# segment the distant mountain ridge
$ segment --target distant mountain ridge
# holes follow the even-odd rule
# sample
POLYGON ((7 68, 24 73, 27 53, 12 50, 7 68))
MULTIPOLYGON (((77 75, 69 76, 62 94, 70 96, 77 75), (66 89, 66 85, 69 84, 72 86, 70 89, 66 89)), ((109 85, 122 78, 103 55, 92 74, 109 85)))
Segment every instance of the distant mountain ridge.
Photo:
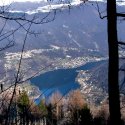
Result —
MULTIPOLYGON (((64 7, 72 6, 76 6, 81 4, 84 2, 81 0, 40 0, 42 1, 37 2, 39 1, 34 2, 36 1, 32 2, 33 1, 29 2, 31 1, 21 2, 22 1, 18 2, 14 2, 11 4, 10 11, 17 12, 25 12, 29 13, 42 11, 40 12, 42 12, 46 11, 45 12, 50 10, 51 9, 58 9, 64 7)), ((98 1, 98 3, 104 3, 105 5, 106 1, 104 0, 99 0, 95 1, 93 0, 88 1, 91 3, 92 1, 93 3, 98 1)), ((120 2, 122 1, 116 3, 118 4, 116 5, 121 6, 125 6, 125 1, 120 2)), ((88 2, 85 0, 86 4, 88 2)))
MULTIPOLYGON (((106 20, 101 20, 99 17, 97 12, 93 6, 85 5, 81 5, 83 6, 74 6, 69 13, 69 9, 67 8, 61 10, 57 10, 56 16, 54 21, 51 22, 40 26, 36 25, 32 25, 32 30, 39 31, 42 33, 36 37, 35 37, 31 35, 30 36, 27 40, 27 44, 26 49, 43 48, 51 48, 52 46, 72 48, 79 48, 79 50, 84 56, 85 51, 88 53, 98 53, 103 54, 107 52, 107 44, 106 40, 107 36, 106 29, 106 20), (38 42, 33 42, 36 41, 38 42)), ((23 40, 24 33, 21 29, 16 35, 17 35, 16 42, 16 47, 21 45, 21 44, 23 40)), ((40 17, 40 18, 44 17, 47 13, 43 13, 39 12, 36 15, 40 17)), ((8 23, 8 26, 14 29, 14 28, 18 25, 11 22, 11 24, 8 23)), ((15 15, 19 15, 22 13, 16 13, 16 12, 12 14, 15 15)), ((26 15, 31 19, 33 15, 26 15)), ((52 18, 53 14, 54 13, 51 13, 49 18, 52 18)), ((101 3, 100 2, 100 6, 106 5, 102 3, 101 3)))
MULTIPOLYGON (((84 5, 74 5, 70 11, 68 7, 63 9, 57 10, 56 16, 54 21, 50 22, 50 23, 39 26, 36 25, 32 26, 32 30, 40 31, 41 33, 37 38, 33 36, 29 36, 31 37, 27 40, 27 49, 42 48, 50 48, 53 46, 62 47, 75 48, 79 48, 80 51, 83 51, 89 53, 99 53, 104 55, 107 54, 107 32, 106 19, 102 20, 100 19, 97 11, 95 8, 96 4, 92 6, 91 4, 87 3, 84 5), (38 42, 33 42, 36 41, 38 42)), ((47 3, 46 2, 38 3, 34 3, 28 2, 26 3, 13 3, 12 6, 14 5, 15 9, 15 11, 17 7, 21 8, 20 4, 22 4, 22 7, 24 7, 24 10, 29 8, 30 10, 34 9, 32 8, 33 6, 35 10, 37 8, 41 9, 39 8, 43 5, 47 3), (23 5, 25 4, 26 6, 23 5)), ((17 44, 16 48, 20 44, 23 39, 24 32, 20 30, 16 35, 19 36, 16 38, 17 44)), ((119 25, 120 32, 119 37, 121 40, 125 38, 124 33, 124 23, 123 23, 119 25)), ((47 13, 42 13, 41 11, 37 11, 36 15, 40 17, 40 18, 44 17, 47 13)), ((106 4, 102 2, 99 2, 99 5, 102 10, 106 7, 106 4)), ((13 26, 18 26, 16 25, 11 22, 11 24, 8 24, 9 28, 16 28, 13 26)), ((19 15, 23 12, 13 12, 13 15, 19 15)), ((117 7, 120 11, 124 10, 124 7, 120 6, 117 7)), ((53 13, 52 12, 48 18, 49 19, 53 18, 53 13)), ((31 19, 33 15, 26 15, 31 19)), ((17 10, 18 11, 22 9, 17 10)))

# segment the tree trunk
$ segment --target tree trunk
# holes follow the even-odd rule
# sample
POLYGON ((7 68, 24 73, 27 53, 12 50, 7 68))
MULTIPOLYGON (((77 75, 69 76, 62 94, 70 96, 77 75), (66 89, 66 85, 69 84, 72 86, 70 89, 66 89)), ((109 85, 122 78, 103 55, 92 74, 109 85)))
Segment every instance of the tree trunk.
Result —
POLYGON ((119 125, 121 125, 121 116, 120 109, 119 86, 119 79, 118 75, 119 63, 118 46, 117 33, 117 24, 116 7, 116 0, 107 0, 107 10, 108 26, 108 37, 109 53, 109 65, 108 80, 108 84, 109 100, 109 104, 110 120, 110 125, 115 125, 117 123, 119 125))

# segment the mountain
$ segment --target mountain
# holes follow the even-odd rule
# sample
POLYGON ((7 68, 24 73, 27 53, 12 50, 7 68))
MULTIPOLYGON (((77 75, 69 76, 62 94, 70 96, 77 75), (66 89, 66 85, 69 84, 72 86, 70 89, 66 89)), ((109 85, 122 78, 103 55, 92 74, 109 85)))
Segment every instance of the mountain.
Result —
MULTIPOLYGON (((84 4, 86 5, 75 5, 71 6, 71 10, 68 9, 70 8, 66 8, 60 9, 58 8, 56 13, 55 20, 49 23, 41 25, 33 25, 31 30, 34 31, 38 31, 42 33, 36 37, 30 34, 30 38, 28 38, 27 42, 26 49, 45 48, 49 49, 53 47, 54 46, 61 47, 74 48, 78 48, 81 53, 80 55, 85 55, 82 53, 96 53, 106 55, 107 53, 107 32, 106 19, 102 20, 100 19, 97 11, 95 8, 96 4, 92 5, 88 3, 84 4), (33 42, 36 41, 38 42, 33 42)), ((29 13, 37 12, 35 14, 35 15, 41 19, 46 15, 49 13, 45 12, 43 14, 41 6, 45 7, 46 2, 38 3, 31 3, 29 2, 25 3, 14 3, 11 5, 15 7, 15 11, 22 11, 17 13, 13 11, 13 15, 21 15, 21 12, 29 11, 29 13), (26 9, 30 9, 31 10, 26 10, 26 9)), ((24 32, 23 30, 19 30, 17 34, 16 42, 16 46, 20 47, 21 43, 23 42, 24 32)), ((123 23, 119 25, 120 34, 119 35, 121 40, 124 39, 124 23, 123 23)), ((7 28, 11 28, 13 29, 15 28, 19 25, 11 21, 11 24, 7 24, 10 26, 7 28)), ((100 2, 99 5, 102 10, 106 7, 105 3, 100 2)), ((32 18, 34 14, 28 14, 27 12, 27 18, 32 18)), ((124 6, 118 6, 119 10, 124 10, 124 6)), ((46 19, 51 19, 53 16, 53 12, 51 12, 50 16, 46 19)), ((70 51, 69 54, 71 53, 70 51)))
MULTIPOLYGON (((90 70, 86 71, 81 70, 78 75, 77 78, 77 80, 81 86, 80 88, 82 93, 83 93, 90 102, 92 102, 92 101, 97 104, 99 103, 107 97, 108 91, 108 63, 107 61, 103 63, 102 64, 97 66, 90 70)), ((119 73, 119 80, 120 92, 121 94, 125 94, 125 80, 124 71, 120 70, 119 73)), ((125 65, 123 60, 120 59, 120 69, 125 69, 125 65)))
MULTIPOLYGON (((51 48, 54 46, 60 47, 61 48, 65 47, 70 48, 78 48, 81 54, 79 55, 83 55, 83 53, 96 53, 103 54, 103 55, 107 53, 107 45, 106 24, 106 20, 101 20, 99 17, 97 12, 94 7, 88 4, 89 5, 84 5, 78 6, 80 5, 73 6, 70 11, 68 8, 64 9, 57 10, 56 17, 55 15, 55 20, 49 23, 39 26, 41 25, 33 25, 31 30, 39 31, 42 33, 36 37, 32 35, 27 39, 26 49, 47 48, 51 48), (36 42, 33 41, 38 41, 36 42)), ((16 34, 17 37, 15 37, 16 41, 16 47, 15 49, 20 46, 23 41, 25 35, 23 30, 19 30, 16 34)), ((12 24, 8 23, 8 27, 10 30, 10 28, 14 29, 19 25, 11 21, 11 23, 12 24)), ((36 15, 37 16, 41 19, 42 18, 47 14, 49 13, 45 13, 37 12, 36 15)), ((34 14, 27 14, 27 18, 32 18, 34 14)), ((21 11, 20 13, 13 12, 13 15, 21 15, 21 11)), ((28 4, 28 2, 26 5, 33 6, 37 5, 38 4, 32 5, 32 3, 28 4)), ((52 18, 53 14, 53 11, 48 18, 52 18)), ((25 3, 19 3, 16 5, 20 4, 25 7, 24 5, 23 4, 25 3)), ((101 6, 105 6, 105 4, 101 3, 101 6)), ((20 48, 16 49, 19 50, 19 49, 20 48)), ((69 54, 71 53, 70 51, 69 54)))
MULTIPOLYGON (((31 31, 37 31, 41 33, 37 36, 29 34, 25 46, 25 50, 21 67, 21 73, 26 77, 32 76, 35 72, 39 71, 42 73, 49 72, 50 70, 61 69, 70 69, 84 65, 90 62, 106 59, 108 54, 107 35, 107 19, 100 19, 98 12, 96 9, 97 5, 94 3, 78 4, 78 2, 72 2, 72 7, 71 5, 70 10, 66 3, 65 6, 57 2, 53 3, 50 8, 46 8, 50 5, 45 1, 38 3, 27 2, 25 3, 13 3, 11 7, 16 9, 10 9, 8 13, 12 16, 21 17, 24 13, 28 19, 32 19, 34 15, 40 19, 43 19, 50 11, 50 15, 46 18, 51 20, 56 9, 55 19, 51 22, 40 25, 32 25, 31 31)), ((86 94, 87 97, 92 99, 98 103, 107 95, 107 64, 103 65, 99 65, 95 68, 90 70, 82 71, 76 76, 75 76, 77 80, 80 84, 82 93, 86 94)), ((0 63, 2 65, 1 70, 7 72, 7 74, 4 79, 14 78, 17 69, 19 58, 21 53, 20 53, 26 33, 25 33, 23 27, 15 33, 15 46, 9 49, 4 53, 0 63)), ((125 39, 124 30, 125 23, 123 21, 122 23, 118 23, 119 39, 123 40, 125 39)), ((16 29, 19 25, 14 21, 8 21, 5 28, 5 32, 12 29, 16 29)), ((107 4, 103 2, 98 2, 99 6, 101 10, 105 10, 107 4)), ((118 11, 122 12, 125 8, 125 6, 117 6, 118 11)), ((4 20, 0 19, 1 25, 0 27, 2 28, 2 23, 4 26, 4 20)), ((57 88, 60 88, 61 85, 56 84, 57 88)), ((70 87, 64 86, 64 89, 70 87)), ((10 83, 8 80, 5 84, 10 83)), ((1 42, 0 45, 1 46, 4 44, 1 42)), ((5 44, 8 41, 4 41, 5 44)), ((3 79, 2 75, 1 77, 2 81, 3 79)), ((27 28, 27 25, 24 27, 27 28)), ((103 13, 104 15, 107 13, 103 13)))

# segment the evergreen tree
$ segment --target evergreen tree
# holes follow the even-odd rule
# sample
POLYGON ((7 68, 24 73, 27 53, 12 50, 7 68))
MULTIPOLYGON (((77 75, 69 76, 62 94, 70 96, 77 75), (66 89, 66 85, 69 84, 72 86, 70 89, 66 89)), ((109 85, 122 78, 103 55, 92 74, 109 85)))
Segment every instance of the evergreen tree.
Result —
POLYGON ((38 105, 39 108, 42 116, 46 116, 47 114, 47 108, 44 100, 41 100, 39 104, 38 105))
POLYGON ((17 103, 20 117, 21 121, 20 120, 21 124, 25 125, 27 123, 28 125, 29 121, 29 111, 30 101, 28 96, 26 92, 24 90, 19 97, 18 100, 18 102, 17 103))
POLYGON ((93 121, 92 115, 90 111, 90 110, 87 105, 85 106, 80 110, 79 109, 80 121, 80 125, 92 125, 93 121))

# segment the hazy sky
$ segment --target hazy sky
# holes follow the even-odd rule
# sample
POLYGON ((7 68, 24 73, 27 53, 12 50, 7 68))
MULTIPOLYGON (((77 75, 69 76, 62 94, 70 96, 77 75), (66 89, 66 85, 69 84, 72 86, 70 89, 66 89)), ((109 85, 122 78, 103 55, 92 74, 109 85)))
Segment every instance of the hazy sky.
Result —
POLYGON ((9 4, 13 2, 24 2, 29 1, 33 2, 37 1, 38 2, 43 0, 0 0, 0 5, 1 5, 5 4, 3 5, 9 4))

